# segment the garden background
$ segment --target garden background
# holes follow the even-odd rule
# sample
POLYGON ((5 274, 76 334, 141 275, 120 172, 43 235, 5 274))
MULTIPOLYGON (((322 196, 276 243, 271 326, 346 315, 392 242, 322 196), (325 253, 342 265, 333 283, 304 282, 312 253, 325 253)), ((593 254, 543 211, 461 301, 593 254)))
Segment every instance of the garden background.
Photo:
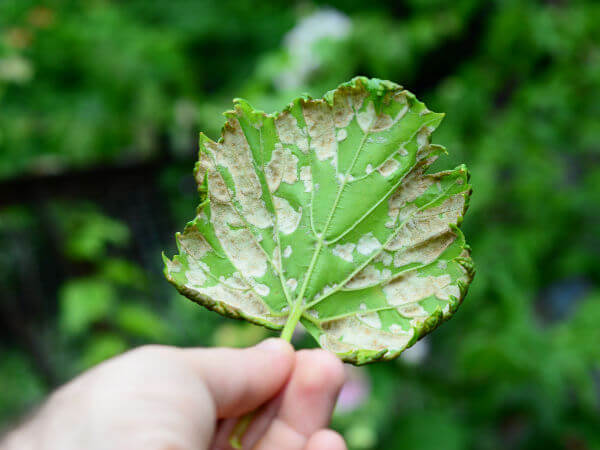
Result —
MULTIPOLYGON (((101 360, 138 345, 153 342, 177 345, 250 345, 270 334, 261 328, 222 318, 180 297, 162 276, 161 250, 174 254, 173 233, 193 217, 198 197, 192 175, 200 129, 216 139, 233 97, 243 97, 266 112, 279 109, 304 91, 316 97, 358 74, 394 80, 412 91, 433 110, 448 113, 432 140, 446 146, 451 154, 435 165, 443 169, 465 162, 471 170, 474 193, 463 228, 472 247, 478 271, 467 298, 455 318, 393 362, 350 370, 333 422, 353 449, 600 449, 600 2, 569 0, 437 0, 232 1, 0 0, 0 428, 8 427, 59 384, 101 360)), ((310 339, 297 333, 296 345, 310 345, 310 339)))

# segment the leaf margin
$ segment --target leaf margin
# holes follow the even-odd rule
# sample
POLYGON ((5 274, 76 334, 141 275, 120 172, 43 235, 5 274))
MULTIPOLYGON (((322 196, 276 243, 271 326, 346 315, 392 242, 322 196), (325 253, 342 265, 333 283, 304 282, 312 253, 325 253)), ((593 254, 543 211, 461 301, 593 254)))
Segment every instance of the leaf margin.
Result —
MULTIPOLYGON (((345 89, 357 89, 359 83, 368 93, 377 93, 376 99, 383 101, 382 93, 399 90, 415 96, 408 91, 403 90, 402 86, 390 81, 358 76, 325 93, 321 98, 315 99, 306 94, 300 96, 294 99, 280 111, 269 113, 253 108, 247 101, 239 98, 234 99, 234 108, 222 113, 228 120, 223 126, 218 141, 213 141, 201 132, 199 138, 200 149, 199 158, 194 167, 194 176, 197 182, 201 200, 196 212, 198 213, 207 200, 207 192, 206 179, 201 173, 200 160, 203 150, 203 142, 207 140, 218 143, 222 143, 229 123, 229 119, 236 118, 241 108, 249 108, 251 114, 267 118, 276 119, 283 114, 290 113, 292 109, 298 102, 302 104, 312 101, 325 101, 329 106, 333 106, 335 93, 345 89)), ((391 352, 387 349, 379 350, 360 349, 345 353, 335 353, 344 361, 359 365, 382 360, 390 360, 396 358, 401 352, 410 347, 425 335, 434 330, 454 314, 464 299, 475 273, 474 265, 470 252, 470 247, 465 243, 463 250, 464 256, 461 261, 455 258, 459 264, 465 271, 466 282, 459 280, 457 284, 460 293, 459 297, 450 296, 448 311, 445 313, 440 309, 431 314, 415 332, 405 347, 399 350, 391 352)), ((245 320, 272 330, 280 330, 284 328, 285 324, 276 324, 248 314, 240 309, 221 301, 212 299, 176 282, 169 272, 167 265, 170 261, 163 252, 163 260, 165 264, 164 273, 167 279, 183 295, 203 306, 222 315, 239 320, 245 320)), ((465 200, 462 212, 458 216, 456 225, 451 224, 462 234, 459 228, 468 209, 472 188, 469 184, 469 189, 461 193, 465 200)), ((454 169, 466 172, 467 184, 471 176, 463 163, 454 169)), ((184 234, 189 227, 193 227, 197 216, 186 225, 184 234)), ((309 330, 310 334, 318 341, 318 338, 309 330)), ((304 326, 308 328, 305 321, 301 320, 304 326)), ((440 115, 442 120, 444 113, 435 113, 440 115)), ((446 153, 445 147, 438 146, 446 153)), ((176 233, 178 238, 182 233, 176 233)), ((289 315, 290 311, 285 314, 289 315)))

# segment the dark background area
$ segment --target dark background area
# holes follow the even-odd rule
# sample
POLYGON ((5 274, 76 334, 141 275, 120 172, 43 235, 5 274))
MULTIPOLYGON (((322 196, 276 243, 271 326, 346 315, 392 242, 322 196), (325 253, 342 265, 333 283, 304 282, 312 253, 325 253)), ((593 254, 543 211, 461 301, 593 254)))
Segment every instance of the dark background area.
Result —
MULTIPOLYGON (((174 233, 193 217, 198 196, 192 175, 199 130, 216 139, 233 97, 242 97, 258 108, 274 112, 305 91, 316 97, 358 74, 392 80, 412 91, 433 110, 448 114, 432 139, 450 150, 435 166, 446 169, 463 162, 471 169, 474 194, 463 226, 479 272, 457 316, 393 362, 348 369, 350 379, 342 394, 333 422, 353 449, 458 449, 537 448, 600 449, 600 232, 600 3, 592 1, 438 0, 308 2, 175 0, 164 2, 130 1, 0 0, 0 402, 0 427, 8 427, 57 386, 88 367, 129 348, 151 342, 178 345, 251 345, 270 334, 262 328, 221 318, 180 297, 162 276, 161 252, 174 254, 174 233)), ((295 336, 296 346, 311 345, 305 335, 295 336)))

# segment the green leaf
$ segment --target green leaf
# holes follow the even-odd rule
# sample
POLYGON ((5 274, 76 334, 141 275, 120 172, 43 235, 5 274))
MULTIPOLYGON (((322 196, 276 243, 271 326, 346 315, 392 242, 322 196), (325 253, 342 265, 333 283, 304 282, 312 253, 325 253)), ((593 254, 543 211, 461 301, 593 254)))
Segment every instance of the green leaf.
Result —
POLYGON ((61 309, 60 322, 61 328, 67 335, 74 336, 82 334, 95 322, 106 318, 117 302, 117 295, 112 285, 101 280, 91 279, 76 279, 66 283, 59 294, 61 309))
POLYGON ((179 291, 191 299, 222 314, 243 319, 274 329, 283 329, 282 337, 288 338, 299 320, 323 348, 330 350, 344 360, 358 364, 394 357, 455 312, 472 278, 473 268, 464 236, 459 229, 471 191, 465 166, 431 175, 425 171, 445 149, 430 143, 430 136, 444 116, 430 111, 414 95, 392 82, 358 77, 328 93, 321 99, 299 98, 277 114, 264 114, 237 98, 234 110, 224 113, 228 120, 217 143, 201 134, 199 160, 194 171, 202 198, 196 216, 177 237, 179 254, 170 259, 164 257, 166 277, 179 291))
POLYGON ((22 412, 25 408, 29 408, 41 401, 46 393, 44 387, 43 381, 33 367, 25 354, 16 351, 0 348, 0 423, 5 424, 14 419, 15 415, 22 412))
POLYGON ((76 204, 54 203, 52 209, 53 215, 65 240, 65 250, 70 259, 94 262, 102 260, 106 255, 109 246, 124 246, 130 238, 130 232, 126 225, 101 213, 92 205, 85 203, 76 204))
POLYGON ((145 338, 150 340, 159 341, 164 340, 168 333, 168 328, 159 315, 155 313, 146 306, 138 304, 122 304, 118 309, 115 315, 115 321, 119 328, 124 331, 135 337, 145 338))
POLYGON ((100 335, 89 341, 82 355, 81 361, 84 369, 87 369, 96 365, 103 361, 126 351, 128 347, 126 341, 120 336, 109 333, 100 335))

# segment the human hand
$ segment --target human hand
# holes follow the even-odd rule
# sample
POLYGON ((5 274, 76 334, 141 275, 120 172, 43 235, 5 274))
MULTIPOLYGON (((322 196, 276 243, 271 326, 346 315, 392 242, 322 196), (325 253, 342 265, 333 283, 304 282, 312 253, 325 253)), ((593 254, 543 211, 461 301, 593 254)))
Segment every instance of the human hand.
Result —
POLYGON ((322 350, 303 350, 295 352, 289 343, 279 339, 269 339, 250 349, 202 348, 183 349, 164 346, 148 346, 133 350, 103 363, 78 377, 54 393, 32 420, 11 434, 0 448, 8 450, 110 450, 169 450, 230 449, 228 439, 237 417, 261 407, 260 412, 245 434, 242 443, 244 449, 269 450, 342 450, 346 448, 343 440, 337 433, 326 429, 339 391, 344 381, 343 364, 334 356, 322 350))

